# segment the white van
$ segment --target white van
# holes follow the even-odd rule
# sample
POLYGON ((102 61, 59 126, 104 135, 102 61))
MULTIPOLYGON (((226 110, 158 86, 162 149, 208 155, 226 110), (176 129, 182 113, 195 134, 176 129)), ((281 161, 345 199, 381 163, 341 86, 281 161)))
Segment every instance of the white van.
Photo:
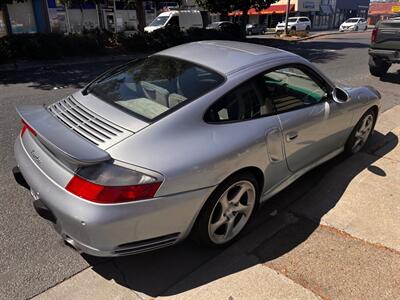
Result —
POLYGON ((203 20, 200 11, 196 10, 171 10, 173 11, 164 12, 159 15, 146 27, 143 29, 147 32, 151 32, 155 30, 169 26, 174 26, 178 27, 182 30, 186 30, 192 27, 203 28, 203 20))

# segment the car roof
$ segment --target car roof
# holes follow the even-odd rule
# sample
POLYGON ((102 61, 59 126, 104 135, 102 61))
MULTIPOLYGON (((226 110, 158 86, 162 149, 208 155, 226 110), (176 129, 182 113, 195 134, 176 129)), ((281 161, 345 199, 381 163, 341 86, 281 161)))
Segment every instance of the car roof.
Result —
POLYGON ((183 59, 203 66, 214 70, 227 76, 249 66, 284 57, 297 57, 297 55, 278 49, 254 44, 231 41, 215 41, 210 40, 206 41, 202 41, 185 44, 159 52, 157 55, 163 55, 183 59))

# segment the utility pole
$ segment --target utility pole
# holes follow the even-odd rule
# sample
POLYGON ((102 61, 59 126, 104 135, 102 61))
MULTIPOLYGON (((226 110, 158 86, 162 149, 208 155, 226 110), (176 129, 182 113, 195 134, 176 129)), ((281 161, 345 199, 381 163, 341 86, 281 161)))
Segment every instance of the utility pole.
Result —
POLYGON ((12 29, 12 28, 9 15, 7 4, 4 0, 1 4, 1 8, 3 12, 4 21, 6 29, 7 34, 9 35, 13 34, 12 29))
POLYGON ((285 35, 288 35, 288 21, 290 10, 290 0, 287 0, 286 16, 285 17, 285 35))
POLYGON ((117 32, 117 22, 116 7, 116 0, 113 0, 113 8, 114 14, 113 14, 114 30, 115 35, 117 32))

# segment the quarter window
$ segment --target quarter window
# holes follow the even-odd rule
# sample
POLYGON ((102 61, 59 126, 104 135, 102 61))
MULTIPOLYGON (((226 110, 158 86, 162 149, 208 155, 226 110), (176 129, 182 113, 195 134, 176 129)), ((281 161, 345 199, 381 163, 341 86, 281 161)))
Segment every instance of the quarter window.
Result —
POLYGON ((327 89, 318 84, 316 81, 300 69, 293 67, 285 67, 287 68, 278 69, 271 71, 261 76, 259 80, 262 87, 262 92, 265 102, 271 102, 277 113, 280 113, 301 108, 319 103, 325 100, 327 96, 327 89))

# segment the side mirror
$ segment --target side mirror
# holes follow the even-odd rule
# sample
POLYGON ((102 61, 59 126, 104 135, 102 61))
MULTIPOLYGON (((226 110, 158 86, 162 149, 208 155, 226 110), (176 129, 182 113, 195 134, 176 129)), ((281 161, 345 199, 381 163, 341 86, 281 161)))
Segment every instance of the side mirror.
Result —
POLYGON ((350 100, 350 95, 344 90, 340 88, 336 87, 333 91, 332 94, 333 100, 338 103, 342 103, 346 102, 350 100))

